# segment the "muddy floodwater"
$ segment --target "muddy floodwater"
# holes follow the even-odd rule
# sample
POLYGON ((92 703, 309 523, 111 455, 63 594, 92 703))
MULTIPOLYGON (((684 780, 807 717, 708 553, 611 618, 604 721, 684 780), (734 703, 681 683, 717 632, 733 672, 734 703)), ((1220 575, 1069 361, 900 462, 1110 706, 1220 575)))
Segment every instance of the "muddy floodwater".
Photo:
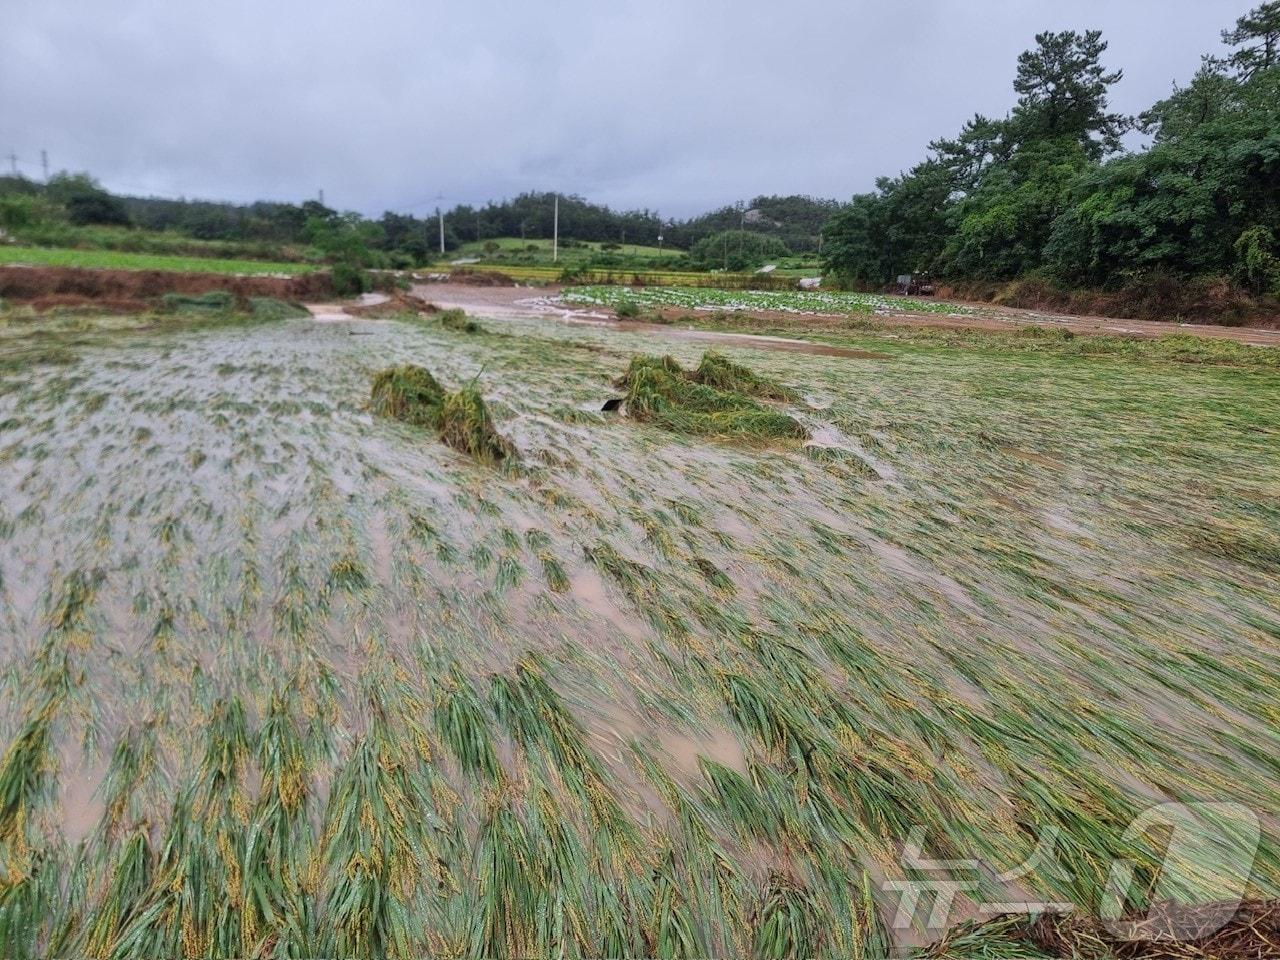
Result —
MULTIPOLYGON (((1115 857, 1150 868, 1159 852, 1125 831, 1142 810, 1164 802, 1233 801, 1259 813, 1265 834, 1251 878, 1255 895, 1280 894, 1275 814, 1280 798, 1280 376, 1267 372, 883 345, 867 350, 495 309, 476 334, 447 329, 431 318, 364 319, 325 306, 315 317, 223 329, 85 337, 90 322, 47 331, 56 352, 0 367, 0 728, 0 845, 12 894, 45 951, 103 955, 266 955, 287 940, 308 956, 405 952, 458 955, 749 955, 780 922, 822 956, 864 956, 867 943, 927 943, 946 929, 892 929, 903 843, 922 827, 930 856, 987 862, 950 920, 981 916, 981 904, 1033 898, 1095 906, 1115 857), (809 440, 751 445, 677 434, 598 411, 634 354, 669 353, 690 369, 710 346, 806 399, 773 405, 801 421, 809 440), (381 368, 422 364, 449 390, 475 383, 518 457, 502 466, 480 464, 441 444, 434 433, 370 415, 369 382, 381 368), (1030 859, 1046 827, 1057 831, 1056 863, 995 879, 1030 859)), ((1194 898, 1213 899, 1212 877, 1197 877, 1194 898)))

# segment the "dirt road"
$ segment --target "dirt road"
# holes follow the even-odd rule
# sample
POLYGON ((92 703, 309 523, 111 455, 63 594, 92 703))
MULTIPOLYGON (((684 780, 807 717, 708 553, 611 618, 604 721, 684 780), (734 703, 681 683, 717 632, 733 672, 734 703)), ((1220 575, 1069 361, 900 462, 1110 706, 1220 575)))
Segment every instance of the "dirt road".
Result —
MULTIPOLYGON (((1170 323, 1090 317, 1073 317, 988 305, 956 304, 972 312, 961 314, 890 313, 879 316, 886 324, 913 326, 1008 331, 1030 325, 1067 329, 1078 335, 1157 337, 1179 334, 1232 340, 1256 346, 1280 347, 1280 330, 1198 324, 1170 323)), ((560 302, 559 288, 485 287, 444 283, 415 285, 413 293, 443 308, 460 308, 476 314, 498 318, 505 316, 551 316, 573 323, 614 322, 614 315, 605 307, 588 308, 560 302)), ((678 328, 675 334, 670 327, 632 323, 633 325, 693 338, 749 335, 712 334, 678 328)), ((742 311, 753 316, 785 320, 788 325, 804 324, 804 315, 763 311, 742 311)), ((684 310, 663 311, 672 318, 689 313, 684 310)))

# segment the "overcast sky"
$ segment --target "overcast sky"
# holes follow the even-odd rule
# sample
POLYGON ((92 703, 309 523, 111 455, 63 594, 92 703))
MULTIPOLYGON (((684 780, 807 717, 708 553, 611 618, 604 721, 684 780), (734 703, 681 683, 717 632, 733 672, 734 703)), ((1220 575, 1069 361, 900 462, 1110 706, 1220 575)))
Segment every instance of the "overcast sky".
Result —
POLYGON ((53 169, 89 170, 114 191, 236 200, 312 198, 323 187, 328 205, 376 215, 384 209, 421 213, 436 203, 482 202, 537 188, 570 192, 619 207, 646 207, 679 217, 763 193, 803 193, 844 199, 917 162, 931 138, 953 134, 974 111, 1001 115, 1011 106, 1015 59, 1039 30, 1100 27, 1111 44, 1107 63, 1126 70, 1112 105, 1136 113, 1189 77, 1251 0, 642 0, 442 2, 435 0, 214 0, 0 0, 0 154, 17 153, 23 173, 39 177, 40 149, 47 149, 53 169))

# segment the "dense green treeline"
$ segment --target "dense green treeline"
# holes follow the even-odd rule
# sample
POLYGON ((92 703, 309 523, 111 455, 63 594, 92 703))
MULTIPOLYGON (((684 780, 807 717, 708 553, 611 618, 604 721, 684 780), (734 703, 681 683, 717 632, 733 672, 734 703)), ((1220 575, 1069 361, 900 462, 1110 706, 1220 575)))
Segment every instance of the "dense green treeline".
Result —
MULTIPOLYGON (((218 253, 281 256, 280 246, 323 249, 358 237, 382 266, 409 266, 426 262, 439 252, 441 226, 434 211, 420 217, 388 211, 376 220, 334 210, 314 200, 299 204, 268 202, 237 204, 208 201, 113 196, 86 174, 60 173, 44 184, 18 177, 0 177, 0 227, 31 243, 48 246, 85 246, 87 227, 130 227, 234 247, 218 253)), ((618 211, 570 194, 558 199, 560 238, 570 241, 637 244, 689 250, 700 241, 729 230, 740 230, 775 242, 755 244, 786 254, 816 249, 823 223, 840 206, 834 201, 802 197, 757 197, 748 204, 728 207, 685 221, 666 220, 651 210, 618 211)), ((532 192, 485 206, 459 205, 443 212, 444 246, 450 251, 462 244, 502 237, 519 237, 530 240, 549 239, 554 232, 555 194, 532 192)), ((148 248, 140 236, 133 245, 112 236, 112 246, 148 248)))
POLYGON ((1135 119, 1110 112, 1109 90, 1123 75, 1103 65, 1107 45, 1097 31, 1048 33, 1036 37, 1036 48, 1019 56, 1014 86, 1018 102, 1004 119, 974 116, 956 137, 930 143, 928 158, 901 176, 879 180, 876 192, 858 196, 826 224, 824 254, 828 268, 852 283, 881 285, 899 274, 929 272, 959 281, 999 281, 1036 276, 1064 285, 1119 289, 1167 279, 1222 278, 1257 295, 1280 292, 1280 2, 1265 2, 1223 34, 1227 56, 1207 57, 1193 79, 1135 119), (1121 137, 1135 130, 1151 138, 1145 149, 1124 151, 1121 137))

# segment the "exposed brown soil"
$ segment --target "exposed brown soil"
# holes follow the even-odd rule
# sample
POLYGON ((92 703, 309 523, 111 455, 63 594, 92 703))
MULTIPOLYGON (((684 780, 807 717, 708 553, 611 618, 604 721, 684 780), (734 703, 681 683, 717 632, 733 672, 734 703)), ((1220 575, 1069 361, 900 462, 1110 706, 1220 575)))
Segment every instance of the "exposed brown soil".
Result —
POLYGON ((1185 320, 1234 326, 1244 325, 1272 329, 1280 328, 1280 303, 1273 297, 1256 297, 1224 280, 1186 281, 1166 276, 1124 289, 1112 291, 1087 290, 1065 290, 1043 281, 1025 280, 1003 283, 977 282, 939 286, 938 295, 951 299, 1083 316, 1104 316, 1161 322, 1185 320))
POLYGON ((512 277, 497 271, 478 271, 457 270, 450 272, 448 284, 476 287, 515 287, 515 281, 512 277))
POLYGON ((1095 918, 1075 914, 1042 916, 1029 927, 1028 936, 1040 949, 1053 956, 1067 958, 1116 958, 1122 960, 1273 960, 1280 955, 1280 902, 1247 902, 1237 908, 1235 904, 1211 904, 1194 908, 1171 905, 1156 906, 1147 918, 1106 923, 1095 918))
POLYGON ((413 312, 421 314, 439 313, 439 307, 417 295, 394 289, 381 301, 374 303, 360 303, 345 306, 345 312, 353 316, 374 318, 389 316, 404 312, 413 312))
POLYGON ((53 296, 88 298, 99 301, 148 300, 170 293, 200 294, 225 289, 239 297, 257 296, 296 301, 321 299, 333 295, 329 273, 319 272, 290 277, 246 276, 158 271, 106 270, 54 267, 32 267, 0 266, 0 297, 17 301, 36 301, 53 296))

